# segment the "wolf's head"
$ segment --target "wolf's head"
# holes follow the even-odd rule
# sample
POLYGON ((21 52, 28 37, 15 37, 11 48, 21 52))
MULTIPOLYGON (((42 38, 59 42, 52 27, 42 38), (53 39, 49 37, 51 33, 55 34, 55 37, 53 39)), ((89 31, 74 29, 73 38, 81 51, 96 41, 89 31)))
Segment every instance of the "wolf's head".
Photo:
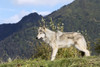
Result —
POLYGON ((45 33, 45 29, 47 28, 43 27, 39 27, 38 32, 38 34, 36 38, 37 39, 45 38, 46 34, 45 33))

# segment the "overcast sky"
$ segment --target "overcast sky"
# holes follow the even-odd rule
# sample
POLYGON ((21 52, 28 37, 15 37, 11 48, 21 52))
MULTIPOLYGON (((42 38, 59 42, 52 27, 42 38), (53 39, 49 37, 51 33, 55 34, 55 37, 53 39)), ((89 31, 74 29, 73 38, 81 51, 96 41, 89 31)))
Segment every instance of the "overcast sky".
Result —
POLYGON ((74 1, 75 0, 0 0, 0 24, 7 23, 15 23, 21 20, 22 17, 29 14, 29 13, 36 12, 39 14, 44 15, 42 16, 47 15, 54 11, 58 9, 64 5, 66 5, 74 1))

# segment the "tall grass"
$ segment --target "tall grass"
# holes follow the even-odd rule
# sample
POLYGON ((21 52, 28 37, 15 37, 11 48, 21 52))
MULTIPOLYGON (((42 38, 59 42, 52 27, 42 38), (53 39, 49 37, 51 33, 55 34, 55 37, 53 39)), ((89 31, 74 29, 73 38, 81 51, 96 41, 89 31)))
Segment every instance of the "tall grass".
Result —
POLYGON ((22 59, 12 61, 12 62, 1 64, 0 63, 0 67, 100 67, 100 58, 95 56, 96 57, 91 57, 77 58, 61 58, 53 61, 45 60, 41 60, 40 58, 32 60, 33 59, 27 60, 20 60, 22 59))

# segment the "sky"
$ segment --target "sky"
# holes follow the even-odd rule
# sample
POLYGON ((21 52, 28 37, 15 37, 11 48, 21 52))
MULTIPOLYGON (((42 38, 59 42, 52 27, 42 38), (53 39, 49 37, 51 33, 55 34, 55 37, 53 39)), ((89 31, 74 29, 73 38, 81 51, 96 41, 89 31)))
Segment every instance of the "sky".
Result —
POLYGON ((74 1, 75 0, 0 0, 0 24, 1 24, 16 23, 22 19, 23 16, 24 18, 24 16, 34 12, 38 12, 37 13, 42 15, 45 16, 58 9, 65 5, 67 5, 74 1))

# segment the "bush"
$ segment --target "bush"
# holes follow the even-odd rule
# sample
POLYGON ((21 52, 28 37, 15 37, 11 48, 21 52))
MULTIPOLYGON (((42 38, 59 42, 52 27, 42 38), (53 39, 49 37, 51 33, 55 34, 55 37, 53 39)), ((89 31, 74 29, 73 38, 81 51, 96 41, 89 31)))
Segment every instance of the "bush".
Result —
POLYGON ((100 38, 96 40, 95 45, 95 49, 98 55, 100 55, 100 38))
POLYGON ((51 49, 48 44, 44 43, 45 42, 40 42, 40 44, 36 44, 34 48, 35 49, 35 53, 33 57, 33 58, 37 58, 46 59, 44 60, 50 59, 51 51, 51 49))

